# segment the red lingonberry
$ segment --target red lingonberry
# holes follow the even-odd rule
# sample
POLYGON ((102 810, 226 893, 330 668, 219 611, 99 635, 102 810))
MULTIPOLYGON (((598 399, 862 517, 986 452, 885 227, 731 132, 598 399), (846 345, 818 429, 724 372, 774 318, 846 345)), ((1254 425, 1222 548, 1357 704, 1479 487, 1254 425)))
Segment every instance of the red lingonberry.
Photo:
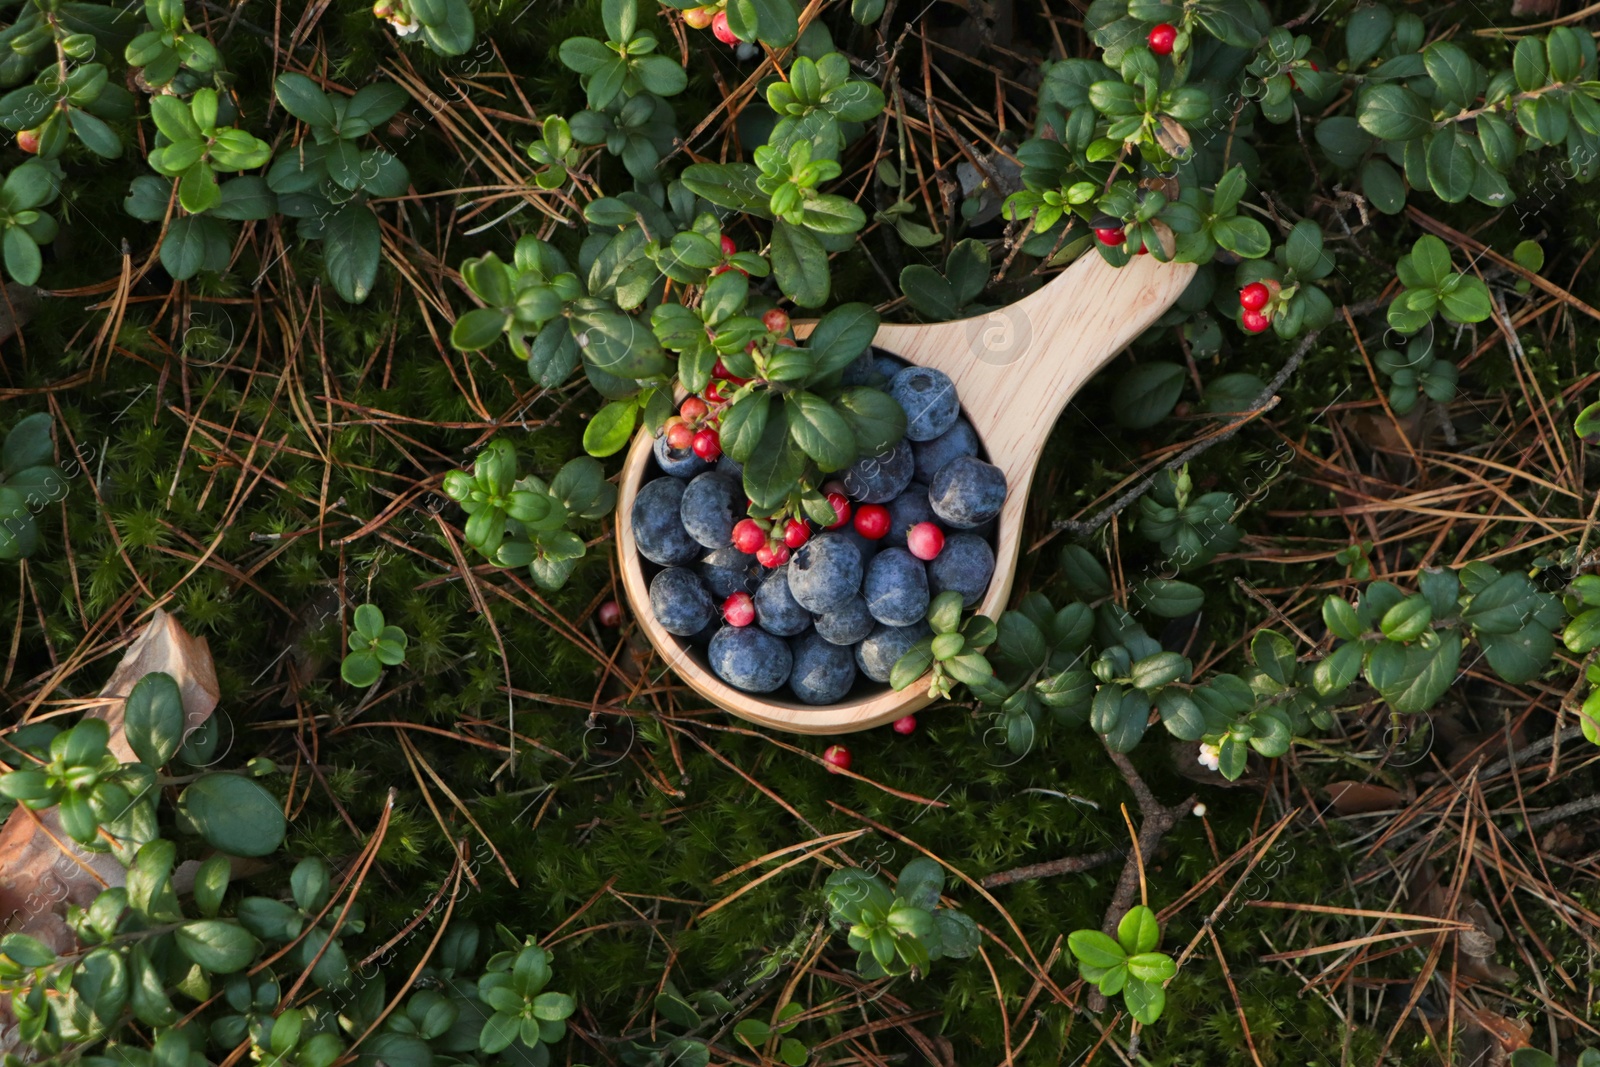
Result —
POLYGON ((1096 228, 1094 231, 1097 238, 1101 243, 1110 246, 1119 246, 1126 242, 1126 235, 1123 227, 1112 227, 1096 228))
POLYGON ((720 437, 717 431, 707 428, 695 433, 691 447, 695 454, 708 462, 717 459, 721 454, 720 437))
POLYGON ((791 518, 784 527, 783 542, 788 548, 797 549, 804 545, 809 539, 811 534, 809 525, 803 520, 796 518, 791 518))
POLYGON ((852 758, 848 749, 842 745, 832 745, 825 750, 822 756, 823 761, 827 764, 831 773, 836 773, 841 770, 847 770, 851 767, 852 758))
POLYGON ((746 384, 750 379, 736 376, 731 373, 719 357, 715 362, 711 374, 712 378, 730 382, 736 386, 746 384))
POLYGON ((934 523, 925 521, 912 526, 907 533, 907 545, 909 553, 921 560, 930 561, 938 556, 945 544, 945 537, 942 530, 934 523))
POLYGON ((720 239, 720 245, 722 253, 726 256, 730 256, 737 252, 737 245, 730 236, 723 234, 720 239))
POLYGON ((715 12, 714 8, 699 7, 686 10, 682 12, 683 21, 693 29, 702 30, 711 25, 715 12))
POLYGON ((1242 327, 1248 332, 1255 334, 1263 333, 1270 325, 1270 320, 1268 316, 1259 311, 1249 310, 1242 310, 1240 319, 1242 327))
POLYGON ((1142 241, 1140 246, 1136 253, 1138 255, 1144 255, 1148 253, 1147 245, 1142 241))
POLYGON ((916 716, 908 715, 897 720, 891 725, 894 732, 902 736, 908 736, 915 732, 917 725, 916 716))
POLYGON ((725 403, 727 398, 723 391, 723 382, 712 380, 702 391, 702 395, 707 402, 720 404, 725 403))
POLYGON ((669 422, 666 428, 666 437, 669 447, 675 450, 680 451, 691 448, 694 442, 695 432, 692 426, 680 420, 675 422, 669 422))
POLYGON ((620 625, 622 618, 622 611, 619 604, 613 600, 607 600, 600 605, 597 612, 598 622, 609 629, 620 625))
POLYGON ((865 504, 855 510, 854 525, 857 532, 868 540, 879 540, 888 533, 890 526, 890 516, 886 507, 876 504, 865 504))
POLYGON ((732 531, 732 540, 735 547, 740 551, 747 554, 754 554, 766 545, 767 539, 766 531, 754 519, 746 518, 736 523, 732 531))
POLYGON ((739 37, 731 30, 726 12, 720 10, 712 19, 712 30, 717 39, 723 43, 731 46, 739 44, 739 37))
POLYGON ((707 405, 700 397, 690 396, 683 401, 679 410, 680 415, 686 420, 694 422, 702 418, 708 411, 707 405))
POLYGON ((725 600, 721 610, 727 624, 737 627, 747 626, 756 619, 753 599, 749 593, 740 591, 732 594, 725 600))
POLYGON ((1150 50, 1157 55, 1168 55, 1172 53, 1178 33, 1175 27, 1167 23, 1162 23, 1155 26, 1149 33, 1147 39, 1150 50))
POLYGON ((826 499, 835 512, 836 520, 833 524, 828 525, 825 529, 834 530, 843 527, 851 518, 852 510, 848 499, 843 492, 833 491, 827 493, 826 499))
POLYGON ((764 326, 770 333, 781 334, 787 331, 789 327, 789 316, 781 309, 775 308, 763 313, 762 320, 764 326))
POLYGON ((1242 308, 1248 311, 1261 311, 1269 301, 1271 294, 1267 286, 1260 282, 1254 282, 1243 287, 1239 292, 1239 303, 1242 308))
POLYGON ((780 542, 775 542, 763 545, 756 553, 757 560, 763 567, 774 568, 781 566, 788 561, 790 554, 789 548, 780 542))

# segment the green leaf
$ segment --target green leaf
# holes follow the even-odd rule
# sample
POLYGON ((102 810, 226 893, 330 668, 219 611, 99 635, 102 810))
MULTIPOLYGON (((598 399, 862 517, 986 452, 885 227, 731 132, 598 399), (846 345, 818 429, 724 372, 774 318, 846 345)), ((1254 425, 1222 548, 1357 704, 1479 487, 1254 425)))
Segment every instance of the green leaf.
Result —
POLYGON ((179 809, 210 846, 231 855, 246 857, 266 856, 277 850, 285 837, 286 823, 279 802, 255 781, 233 774, 218 773, 204 775, 186 788, 179 798, 179 809))
POLYGON ((1419 713, 1430 709, 1444 693, 1454 679, 1459 665, 1460 642, 1446 634, 1432 651, 1417 644, 1405 645, 1384 641, 1373 649, 1367 665, 1367 678, 1395 710, 1402 713, 1419 713))
POLYGON ((789 431, 787 405, 778 405, 770 414, 755 452, 744 465, 743 480, 746 493, 756 507, 765 509, 776 507, 785 501, 805 469, 806 456, 789 431))
POLYGON ((152 672, 143 676, 130 691, 125 704, 125 736, 139 760, 153 769, 159 769, 169 761, 180 745, 185 722, 183 705, 178 685, 171 676, 163 672, 152 672))
POLYGON ((1257 633, 1250 643, 1251 654, 1258 668, 1279 685, 1285 687, 1293 685, 1298 668, 1294 644, 1286 636, 1271 630, 1262 630, 1257 633))
POLYGON ((1158 984, 1145 981, 1131 976, 1122 990, 1125 1002, 1131 1015, 1143 1025, 1151 1025, 1158 1020, 1164 1009, 1166 995, 1164 989, 1158 984))
POLYGON ((174 932, 176 944, 186 957, 206 970, 215 974, 231 974, 249 965, 255 957, 259 944, 253 936, 237 923, 231 920, 205 919, 183 923, 174 932))
POLYGON ((598 310, 573 316, 574 333, 586 363, 610 375, 626 379, 646 379, 665 373, 670 365, 653 333, 644 323, 633 317, 616 311, 598 310))
POLYGON ((1368 87, 1360 96, 1357 119, 1361 127, 1374 136, 1387 141, 1405 141, 1420 137, 1431 129, 1431 118, 1423 101, 1413 91, 1398 85, 1382 84, 1368 87))
POLYGON ((8 480, 24 469, 51 464, 54 456, 52 436, 53 418, 48 412, 37 412, 18 421, 9 432, 0 448, 0 476, 8 480))
POLYGON ((1159 942, 1160 930, 1154 911, 1143 905, 1135 905, 1120 920, 1117 930, 1117 939, 1121 947, 1130 957, 1151 952, 1159 942))
POLYGON ((1163 982, 1173 977, 1176 973, 1176 965, 1171 957, 1159 952, 1146 951, 1129 957, 1127 964, 1131 978, 1154 984, 1163 982))
POLYGON ((927 857, 919 857, 910 861, 901 872, 896 887, 896 897, 912 907, 931 912, 938 907, 945 880, 944 869, 937 861, 927 857))
POLYGON ((724 411, 720 428, 721 443, 725 452, 737 462, 744 463, 753 455, 765 431, 773 394, 769 391, 760 391, 738 401, 724 411))
POLYGON ((687 188, 714 205, 735 210, 762 218, 770 218, 770 196, 759 189, 756 180, 760 172, 753 164, 743 163, 713 164, 691 164, 683 170, 679 178, 687 188))
POLYGON ((931 268, 922 264, 910 264, 902 270, 899 281, 901 290, 915 309, 926 318, 936 321, 954 319, 959 311, 953 291, 947 280, 931 268))
POLYGON ((1380 3, 1359 7, 1350 14, 1345 27, 1345 43, 1347 59, 1352 70, 1359 69, 1375 56, 1389 40, 1395 21, 1394 16, 1388 7, 1380 3))
POLYGON ((833 401, 834 410, 851 426, 860 455, 876 455, 892 447, 905 435, 906 415, 900 404, 887 394, 869 386, 857 386, 843 390, 833 401))
POLYGON ((1447 113, 1467 108, 1478 94, 1476 64, 1460 46, 1448 41, 1436 41, 1425 48, 1422 54, 1428 77, 1433 80, 1435 93, 1434 104, 1447 113))
POLYGON ((1069 948, 1075 958, 1089 966, 1107 969, 1124 963, 1128 955, 1120 943, 1100 931, 1084 929, 1072 932, 1068 939, 1069 948))
POLYGON ((1199 609, 1204 602, 1204 592, 1198 587, 1189 583, 1170 579, 1150 578, 1141 581, 1134 586, 1133 593, 1134 603, 1160 616, 1171 618, 1179 618, 1199 609))
POLYGON ((1217 244, 1236 255, 1246 258, 1261 258, 1269 252, 1271 247, 1270 235, 1263 224, 1254 219, 1241 216, 1216 218, 1211 224, 1210 233, 1217 244))
POLYGON ((1555 634, 1536 621, 1511 634, 1481 634, 1479 639, 1491 668, 1505 681, 1512 684, 1525 684, 1534 680, 1550 667, 1556 644, 1555 634))
POLYGON ((1431 607, 1426 598, 1418 594, 1407 598, 1386 611, 1379 623, 1380 631, 1391 641, 1404 642, 1414 640, 1430 629, 1433 616, 1431 607))
POLYGON ((774 223, 770 251, 774 277, 783 293, 801 307, 817 307, 827 301, 830 278, 827 252, 809 230, 780 220, 774 223))
POLYGON ((1447 202, 1457 203, 1467 198, 1472 189, 1476 165, 1466 137, 1453 129, 1447 129, 1434 134, 1427 151, 1427 170, 1429 181, 1436 195, 1447 202))
POLYGON ((498 308, 479 308, 467 312, 458 318, 451 331, 450 340, 452 346, 461 351, 478 351, 488 347, 502 336, 511 321, 510 316, 498 308))
POLYGON ((806 340, 807 347, 817 358, 816 374, 821 377, 845 368, 870 346, 880 324, 880 318, 870 305, 862 303, 847 303, 831 310, 820 319, 806 340))
POLYGON ((1392 165, 1382 159, 1369 159, 1361 168, 1361 190, 1378 211, 1388 215, 1398 215, 1404 208, 1406 192, 1403 181, 1392 165))
POLYGON ((801 391, 787 396, 785 401, 790 431, 794 441, 813 459, 824 473, 839 470, 853 463, 857 456, 856 438, 851 424, 826 401, 812 393, 801 391))
POLYGON ((278 76, 274 83, 274 92, 278 101, 289 113, 299 120, 315 127, 332 128, 339 119, 330 99, 310 77, 295 73, 286 73, 278 76))
POLYGON ((1400 259, 1397 265, 1397 272, 1402 283, 1409 288, 1439 288, 1451 273, 1449 250, 1442 240, 1432 235, 1425 235, 1416 241, 1411 252, 1400 259))
POLYGON ((1174 363, 1157 362, 1138 365, 1126 373, 1119 382, 1111 397, 1112 411, 1118 424, 1128 429, 1144 429, 1156 425, 1170 414, 1182 393, 1185 373, 1182 366, 1174 363))
POLYGON ((327 274, 335 289, 342 298, 353 303, 362 303, 371 294, 382 252, 381 229, 376 216, 364 204, 352 203, 337 212, 328 220, 324 234, 324 264, 327 274))

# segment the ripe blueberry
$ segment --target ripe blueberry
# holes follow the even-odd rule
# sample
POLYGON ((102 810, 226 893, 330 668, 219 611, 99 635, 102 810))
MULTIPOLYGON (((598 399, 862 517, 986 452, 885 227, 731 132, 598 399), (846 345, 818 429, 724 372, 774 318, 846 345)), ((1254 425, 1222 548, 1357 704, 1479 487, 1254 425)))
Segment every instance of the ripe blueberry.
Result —
POLYGON ((669 567, 687 564, 699 558, 705 549, 689 535, 682 522, 681 505, 686 483, 676 478, 664 477, 646 483, 635 498, 631 517, 635 540, 640 554, 652 562, 669 567))
POLYGON ((904 549, 888 548, 879 553, 867 568, 862 588, 871 615, 882 624, 893 626, 909 626, 923 619, 927 612, 930 598, 926 569, 923 563, 904 549))
POLYGON ((984 538, 972 533, 956 533, 946 539, 942 551, 927 566, 930 593, 934 595, 953 589, 962 595, 964 608, 976 607, 988 589, 994 571, 995 561, 993 550, 984 538))
POLYGON ((741 501, 745 500, 741 485, 729 477, 715 471, 710 471, 693 478, 685 489, 680 504, 680 516, 685 529, 693 539, 707 548, 716 549, 728 545, 731 541, 737 514, 743 511, 741 501))
POLYGON ((930 502, 935 513, 946 525, 964 529, 976 527, 999 515, 1005 502, 1007 486, 1004 474, 999 468, 973 457, 962 457, 951 461, 937 474, 929 488, 930 502))
POLYGON ((889 383, 888 392, 901 406, 907 417, 906 437, 914 442, 933 440, 949 430, 960 416, 960 409, 954 384, 946 374, 933 368, 910 366, 896 373, 889 383))
POLYGON ((825 641, 842 646, 853 646, 867 637, 876 624, 867 607, 865 600, 859 594, 849 598, 842 606, 816 616, 814 622, 816 631, 825 641))
POLYGON ((708 651, 708 659, 714 673, 728 684, 746 692, 765 693, 778 689, 787 680, 792 664, 792 656, 787 642, 755 626, 741 627, 724 626, 712 637, 708 651))
POLYGON ((788 683, 796 696, 804 703, 817 705, 836 704, 849 693, 856 680, 857 668, 852 651, 846 647, 829 643, 813 631, 791 639, 792 667, 788 683))
POLYGON ((825 613, 841 606, 859 591, 863 570, 859 550, 841 535, 824 533, 812 539, 798 549, 788 567, 788 585, 798 603, 808 612, 825 613))
POLYGON ((773 571, 758 588, 753 599, 755 614, 762 628, 772 634, 785 637, 800 634, 809 628, 812 622, 810 614, 794 597, 789 580, 788 568, 780 568, 773 571))
POLYGON ((856 648, 857 664, 865 675, 876 682, 888 683, 894 664, 918 641, 932 632, 924 620, 910 626, 899 627, 879 625, 856 648))
POLYGON ((665 630, 678 636, 688 637, 699 633, 715 616, 715 603, 694 571, 681 567, 669 567, 657 573, 651 582, 649 594, 652 612, 665 630))

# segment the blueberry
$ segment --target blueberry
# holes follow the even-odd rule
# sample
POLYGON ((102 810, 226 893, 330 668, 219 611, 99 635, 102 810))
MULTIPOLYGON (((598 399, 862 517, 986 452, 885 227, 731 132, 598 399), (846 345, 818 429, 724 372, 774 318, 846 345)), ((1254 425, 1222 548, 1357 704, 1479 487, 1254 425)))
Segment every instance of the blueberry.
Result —
POLYGON ((943 434, 931 440, 914 442, 913 447, 915 479, 930 485, 935 475, 951 460, 963 456, 976 456, 979 450, 979 441, 976 433, 966 419, 959 419, 943 434))
POLYGON ((662 477, 646 483, 639 491, 634 502, 631 518, 635 540, 640 554, 652 562, 666 567, 687 564, 699 558, 705 550, 685 530, 680 513, 680 507, 686 483, 674 477, 662 477))
POLYGON ((789 678, 790 687, 801 701, 808 704, 821 705, 837 703, 847 695, 855 682, 857 669, 851 649, 828 642, 815 633, 808 633, 791 640, 792 668, 789 678))
POLYGON ((681 478, 691 478, 710 469, 711 465, 688 449, 677 450, 670 447, 664 435, 655 438, 653 449, 657 464, 666 474, 681 478))
POLYGON ((907 533, 911 527, 926 521, 935 521, 936 517, 929 502, 926 485, 919 482, 912 482, 901 495, 888 503, 890 518, 889 532, 880 540, 883 547, 907 548, 907 533))
POLYGON ((792 655, 787 642, 755 626, 738 627, 723 626, 711 640, 707 655, 711 668, 723 681, 743 691, 754 693, 766 693, 778 689, 788 678, 792 663, 792 655))
POLYGON ((864 568, 882 547, 886 547, 881 540, 877 540, 866 538, 854 529, 853 525, 848 525, 835 532, 838 536, 842 536, 857 548, 864 568))
POLYGON ((724 452, 717 462, 715 469, 718 473, 726 475, 734 479, 736 483, 742 484, 743 465, 724 452))
POLYGON ((862 582, 863 567, 860 553, 848 539, 833 533, 824 533, 814 537, 796 551, 786 567, 789 576, 788 585, 798 603, 807 611, 823 613, 840 606, 858 591, 862 582))
POLYGON ((955 385, 946 374, 933 368, 910 366, 896 373, 889 383, 888 393, 901 405, 907 416, 906 436, 913 441, 931 441, 948 431, 961 415, 955 385))
POLYGON ((935 595, 948 590, 961 592, 964 607, 971 608, 978 604, 987 590, 994 571, 995 561, 994 552, 986 540, 971 533, 957 533, 948 537, 938 556, 926 565, 930 590, 935 595))
POLYGON ((885 382, 890 381, 901 370, 910 365, 907 361, 876 348, 870 348, 873 358, 875 374, 885 382))
POLYGON ((714 636, 723 626, 723 621, 719 614, 714 614, 712 619, 699 631, 686 639, 692 644, 701 648, 705 648, 714 636))
POLYGON ((871 384, 876 376, 875 364, 872 351, 870 347, 844 368, 841 373, 840 384, 844 386, 851 386, 871 384))
POLYGON ((959 457, 950 461, 938 472, 929 488, 930 501, 936 514, 948 525, 963 529, 976 527, 1000 515, 1006 496, 1006 482, 1004 474, 999 468, 972 457, 959 457))
POLYGON ((914 463, 910 442, 903 439, 891 448, 877 455, 862 457, 844 471, 842 480, 847 494, 852 500, 863 503, 886 503, 900 494, 912 480, 914 473, 914 463))
POLYGON ((892 626, 908 626, 924 618, 929 604, 929 590, 926 569, 922 562, 902 548, 887 548, 876 556, 867 571, 863 585, 863 594, 871 614, 878 622, 892 626))
POLYGON ((864 599, 860 595, 850 597, 843 605, 815 618, 816 631, 824 640, 837 645, 846 646, 853 645, 864 639, 872 630, 875 624, 864 599))
POLYGON ((680 636, 694 636, 716 617, 716 604, 698 576, 691 570, 681 567, 669 567, 659 572, 651 581, 649 593, 651 608, 656 619, 668 632, 680 636))
POLYGON ((703 581, 713 596, 721 600, 739 591, 753 592, 758 587, 760 566, 754 555, 744 553, 729 545, 706 555, 698 564, 698 571, 703 581))
POLYGON ((718 472, 709 471, 695 477, 686 487, 680 505, 680 516, 686 530, 692 538, 707 548, 720 548, 731 543, 733 524, 744 515, 744 494, 739 482, 718 472))
POLYGON ((808 611, 798 603, 793 595, 789 579, 789 568, 793 566, 792 562, 774 570, 754 593, 754 603, 757 621, 760 627, 777 636, 793 636, 803 632, 811 625, 811 617, 808 611))
POLYGON ((913 625, 900 627, 879 625, 856 649, 855 657, 863 673, 876 682, 887 683, 894 665, 915 643, 932 632, 924 620, 913 625))

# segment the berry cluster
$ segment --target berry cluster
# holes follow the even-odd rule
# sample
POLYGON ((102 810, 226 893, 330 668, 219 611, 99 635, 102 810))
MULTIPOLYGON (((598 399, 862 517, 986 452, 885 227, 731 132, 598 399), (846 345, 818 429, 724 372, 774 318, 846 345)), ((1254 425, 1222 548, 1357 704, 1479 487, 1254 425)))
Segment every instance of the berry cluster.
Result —
POLYGON ((726 45, 735 46, 741 43, 730 27, 724 4, 711 4, 685 10, 681 13, 685 24, 694 29, 701 30, 709 27, 717 39, 726 45))
MULTIPOLYGON (((955 589, 969 608, 980 602, 995 569, 991 531, 1007 496, 1003 472, 979 458, 979 440, 961 414, 952 382, 939 372, 868 351, 862 358, 906 414, 906 437, 884 453, 862 458, 819 487, 833 513, 833 522, 815 522, 793 505, 772 514, 750 515, 739 464, 719 452, 706 455, 695 445, 720 410, 710 391, 686 401, 655 443, 656 463, 667 476, 644 483, 630 516, 640 554, 661 568, 650 580, 651 611, 664 629, 705 647, 712 670, 727 683, 746 692, 768 693, 785 686, 807 704, 833 704, 847 697, 861 675, 884 684, 898 658, 928 631, 926 616, 932 595, 955 589)), ((787 331, 787 315, 768 312, 768 329, 787 331)))
POLYGON ((1271 315, 1270 304, 1277 294, 1278 284, 1269 280, 1265 282, 1254 282, 1243 287, 1239 292, 1240 316, 1240 326, 1249 333, 1256 334, 1264 332, 1271 325, 1271 315))

